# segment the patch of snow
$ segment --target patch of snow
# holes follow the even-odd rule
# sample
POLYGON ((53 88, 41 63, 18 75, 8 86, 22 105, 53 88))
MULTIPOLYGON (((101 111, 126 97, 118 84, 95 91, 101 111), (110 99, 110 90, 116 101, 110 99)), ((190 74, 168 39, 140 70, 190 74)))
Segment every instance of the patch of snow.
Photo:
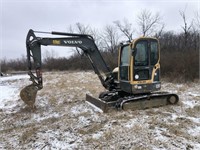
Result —
POLYGON ((78 121, 79 123, 77 124, 80 124, 84 126, 88 126, 90 123, 92 121, 84 116, 79 116, 78 121))
POLYGON ((184 87, 184 85, 182 84, 177 84, 176 87, 179 88, 184 87))
POLYGON ((124 126, 124 127, 129 128, 129 129, 134 127, 134 125, 139 121, 136 119, 130 119, 124 126))
POLYGON ((27 75, 15 75, 11 76, 1 77, 1 81, 4 81, 15 80, 27 78, 29 78, 29 76, 27 75))
POLYGON ((93 139, 97 139, 97 140, 101 138, 103 134, 103 132, 101 130, 100 132, 94 133, 92 136, 93 139))
POLYGON ((200 150, 200 144, 192 143, 194 147, 194 149, 199 150, 200 150))
POLYGON ((193 136, 198 136, 199 138, 200 134, 200 126, 196 126, 196 127, 189 128, 187 132, 189 132, 187 133, 193 136))
POLYGON ((191 120, 195 123, 199 123, 200 125, 200 118, 189 117, 187 118, 191 120))
POLYGON ((164 142, 168 141, 168 137, 162 135, 162 133, 168 131, 164 128, 160 128, 156 127, 155 130, 155 139, 160 141, 164 142))
POLYGON ((200 97, 200 93, 196 93, 188 92, 189 95, 192 96, 196 97, 200 97))
MULTIPOLYGON (((40 145, 40 149, 44 149, 42 148, 48 149, 65 149, 70 150, 77 149, 77 143, 75 142, 78 142, 77 137, 75 135, 68 131, 63 133, 58 130, 46 130, 48 131, 44 131, 46 132, 41 134, 39 133, 38 135, 40 138, 45 139, 46 142, 45 143, 44 142, 42 147, 40 145)), ((39 145, 41 143, 37 142, 36 141, 35 145, 39 145)))
POLYGON ((17 87, 9 86, 0 86, 0 109, 4 110, 7 113, 12 113, 17 111, 21 108, 17 107, 15 107, 19 105, 19 101, 18 103, 19 97, 19 89, 17 87))
POLYGON ((32 116, 33 118, 31 119, 38 121, 36 122, 41 122, 43 120, 50 118, 57 118, 62 116, 58 113, 54 112, 50 113, 48 113, 44 115, 39 114, 41 113, 37 114, 33 114, 32 116))
POLYGON ((7 99, 12 99, 13 97, 14 95, 15 97, 16 91, 18 88, 17 87, 9 86, 1 86, 0 84, 0 108, 3 102, 4 104, 6 98, 7 99))
POLYGON ((186 100, 188 101, 183 101, 181 102, 185 105, 187 105, 187 107, 192 108, 196 105, 196 102, 192 100, 186 100))
POLYGON ((86 109, 83 109, 82 105, 78 105, 80 106, 75 106, 71 108, 70 112, 72 112, 69 114, 72 114, 76 116, 83 112, 86 112, 86 109))
POLYGON ((76 116, 86 112, 91 113, 91 115, 95 115, 97 111, 94 111, 93 107, 89 106, 85 101, 84 103, 74 106, 70 109, 70 111, 71 113, 69 114, 74 115, 76 116))
POLYGON ((178 116, 176 114, 172 113, 171 116, 172 114, 171 118, 172 120, 176 120, 178 116))
MULTIPOLYGON (((18 84, 12 85, 14 84, 9 84, 8 81, 12 81, 21 79, 28 78, 28 76, 26 75, 13 75, 15 76, 1 77, 0 88, 0 108, 4 108, 8 107, 7 103, 11 104, 12 105, 15 103, 10 101, 12 101, 16 100, 19 96, 19 86, 18 84)), ((9 108, 11 107, 10 105, 9 108)))
POLYGON ((0 87, 0 109, 4 110, 4 112, 9 113, 13 113, 19 111, 19 104, 20 104, 18 100, 19 100, 20 96, 19 95, 20 91, 20 87, 22 84, 22 80, 20 79, 25 79, 29 77, 26 75, 12 75, 14 76, 1 77, 0 87))

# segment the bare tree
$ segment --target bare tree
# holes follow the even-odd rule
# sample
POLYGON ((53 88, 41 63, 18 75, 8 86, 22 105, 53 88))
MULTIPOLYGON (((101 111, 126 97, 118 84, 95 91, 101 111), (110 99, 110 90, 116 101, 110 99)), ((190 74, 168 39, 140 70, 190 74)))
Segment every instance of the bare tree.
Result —
MULTIPOLYGON (((195 23, 197 30, 197 40, 198 42, 197 43, 197 47, 199 48, 197 48, 199 51, 200 47, 200 15, 197 11, 195 18, 195 23)), ((200 61, 200 57, 199 55, 199 59, 200 61)), ((200 78, 200 74, 199 72, 199 76, 200 78)), ((199 63, 199 65, 200 65, 200 64, 199 63)))
POLYGON ((114 53, 115 49, 116 50, 119 40, 119 36, 117 31, 115 27, 111 25, 107 25, 106 27, 105 25, 104 31, 102 37, 103 44, 105 45, 104 48, 108 51, 112 53, 114 53))
POLYGON ((197 13, 196 11, 195 16, 194 24, 198 31, 199 33, 200 31, 200 15, 198 11, 197 13))
MULTIPOLYGON (((74 23, 76 24, 72 26, 71 24, 68 28, 68 32, 72 33, 85 34, 90 34, 91 30, 90 26, 89 25, 85 25, 79 22, 76 22, 78 23, 74 23)), ((82 58, 83 53, 77 46, 76 48, 72 48, 71 47, 72 51, 76 51, 81 57, 82 58)))
POLYGON ((103 45, 101 35, 99 32, 99 30, 95 28, 91 28, 90 31, 90 33, 94 39, 95 43, 97 46, 99 50, 103 49, 103 45))
POLYGON ((125 18, 123 21, 123 22, 122 24, 119 20, 115 21, 114 22, 114 23, 120 31, 120 33, 121 31, 123 35, 127 38, 128 38, 128 41, 131 41, 133 38, 133 34, 135 31, 135 29, 133 28, 131 23, 125 18))
POLYGON ((188 41, 188 37, 192 28, 193 24, 193 19, 189 24, 187 21, 185 11, 186 13, 186 9, 183 11, 179 11, 180 14, 183 20, 184 25, 182 26, 181 26, 184 32, 184 41, 185 47, 187 47, 188 41))
POLYGON ((67 32, 71 33, 75 33, 75 30, 73 26, 71 25, 70 24, 67 28, 67 32))
POLYGON ((71 24, 68 28, 68 32, 73 33, 85 34, 92 35, 92 38, 93 36, 95 42, 98 47, 102 46, 101 45, 101 38, 99 33, 97 29, 95 28, 90 27, 89 25, 85 25, 81 23, 77 22, 76 24, 72 26, 71 24))
POLYGON ((146 9, 142 11, 137 17, 137 21, 140 29, 143 36, 147 36, 154 35, 157 33, 159 36, 162 32, 164 27, 164 25, 161 21, 162 19, 158 12, 154 14, 152 14, 148 9, 147 11, 146 9), (160 27, 161 25, 161 30, 160 28, 158 33, 157 31, 159 30, 156 28, 160 27))
POLYGON ((165 24, 163 23, 161 23, 161 25, 157 32, 156 31, 155 36, 158 40, 162 35, 163 31, 165 27, 165 24))
POLYGON ((72 26, 72 25, 69 26, 67 30, 72 33, 87 34, 89 34, 91 29, 92 28, 88 25, 85 25, 81 23, 77 22, 76 24, 72 26))
POLYGON ((83 34, 89 34, 91 29, 89 25, 85 25, 78 22, 77 24, 76 22, 76 26, 78 33, 83 34))

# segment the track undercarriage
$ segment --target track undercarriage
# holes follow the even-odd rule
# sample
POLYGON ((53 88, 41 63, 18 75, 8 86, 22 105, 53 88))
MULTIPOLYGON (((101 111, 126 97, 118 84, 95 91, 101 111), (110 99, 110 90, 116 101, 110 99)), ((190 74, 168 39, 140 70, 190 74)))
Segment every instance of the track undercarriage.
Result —
POLYGON ((179 97, 175 94, 170 93, 166 92, 157 92, 142 94, 133 95, 123 94, 119 91, 114 91, 116 92, 104 92, 100 94, 99 98, 95 98, 91 96, 86 94, 86 101, 87 101, 92 104, 99 108, 104 112, 108 112, 110 109, 125 110, 132 110, 145 109, 150 108, 163 106, 171 104, 177 104, 178 100, 179 102, 179 97))

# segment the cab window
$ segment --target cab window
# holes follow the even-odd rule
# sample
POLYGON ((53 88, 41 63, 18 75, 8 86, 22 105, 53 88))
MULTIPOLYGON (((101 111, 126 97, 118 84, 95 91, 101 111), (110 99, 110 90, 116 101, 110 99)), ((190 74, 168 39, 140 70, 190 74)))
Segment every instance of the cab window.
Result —
POLYGON ((148 52, 147 45, 147 41, 141 41, 137 43, 136 46, 135 63, 134 61, 135 65, 136 66, 144 66, 148 65, 148 52))
POLYGON ((129 46, 128 44, 127 46, 125 46, 121 49, 121 53, 120 66, 120 79, 123 80, 128 80, 129 67, 130 61, 129 46))
POLYGON ((159 57, 158 49, 158 45, 157 41, 153 41, 149 43, 151 43, 151 51, 150 55, 151 59, 151 65, 155 65, 158 61, 159 57))
POLYGON ((123 48, 121 52, 121 65, 129 65, 129 48, 130 47, 127 46, 123 47, 123 48))

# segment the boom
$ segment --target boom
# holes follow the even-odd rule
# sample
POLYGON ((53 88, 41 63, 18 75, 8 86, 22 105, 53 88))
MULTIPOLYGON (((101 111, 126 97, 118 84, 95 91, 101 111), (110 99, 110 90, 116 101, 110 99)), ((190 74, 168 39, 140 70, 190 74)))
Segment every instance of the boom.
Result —
POLYGON ((84 54, 88 57, 91 64, 95 72, 98 76, 102 84, 106 89, 111 90, 116 88, 115 84, 114 83, 113 75, 111 71, 105 62, 98 49, 96 45, 92 36, 84 34, 77 34, 58 32, 41 32, 30 30, 29 31, 26 39, 27 55, 29 74, 33 83, 38 87, 38 90, 42 89, 42 77, 41 68, 42 64, 41 55, 41 45, 46 46, 50 46, 48 45, 55 46, 76 47, 77 47, 83 50, 84 54), (38 37, 33 33, 46 33, 56 35, 66 36, 65 37, 59 38, 54 38, 38 37), (34 75, 32 71, 32 66, 36 71, 36 76, 34 75), (32 63, 31 58, 33 58, 33 66, 32 63))

